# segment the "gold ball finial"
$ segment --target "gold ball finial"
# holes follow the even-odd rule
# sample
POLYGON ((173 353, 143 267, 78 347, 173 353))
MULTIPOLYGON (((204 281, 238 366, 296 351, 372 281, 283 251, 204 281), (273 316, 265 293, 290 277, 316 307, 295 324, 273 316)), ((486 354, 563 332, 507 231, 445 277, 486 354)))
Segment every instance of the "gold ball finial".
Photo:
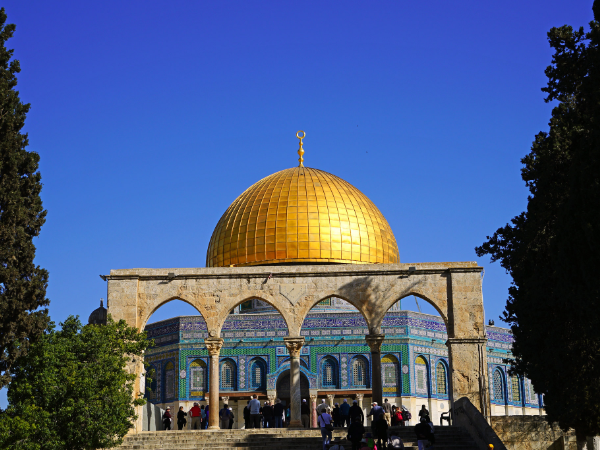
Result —
POLYGON ((303 162, 304 161, 303 156, 304 152, 303 147, 303 140, 307 134, 303 131, 301 130, 296 133, 296 136, 299 140, 299 147, 298 151, 299 159, 299 167, 304 167, 303 162), (302 136, 299 134, 302 133, 302 136))

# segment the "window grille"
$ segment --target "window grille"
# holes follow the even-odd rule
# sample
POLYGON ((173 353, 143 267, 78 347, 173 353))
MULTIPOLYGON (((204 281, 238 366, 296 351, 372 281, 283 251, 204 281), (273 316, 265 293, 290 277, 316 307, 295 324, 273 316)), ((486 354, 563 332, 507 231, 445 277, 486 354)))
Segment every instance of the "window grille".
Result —
POLYGON ((391 355, 387 355, 382 358, 383 385, 396 387, 398 380, 398 366, 397 359, 391 355))
POLYGON ((366 383, 367 378, 366 373, 366 365, 365 361, 361 358, 356 358, 353 363, 353 371, 354 385, 359 386, 366 386, 367 382, 366 383))
POLYGON ((518 377, 514 375, 511 379, 512 389, 512 398, 513 402, 521 402, 521 398, 520 381, 518 377))
POLYGON ((174 363, 170 362, 169 361, 165 367, 165 396, 168 400, 175 397, 175 384, 176 380, 174 363))
POLYGON ((416 391, 418 394, 427 395, 428 393, 428 379, 427 360, 422 356, 418 356, 415 360, 415 365, 416 391))
POLYGON ((259 359, 252 362, 250 369, 250 387, 253 389, 260 389, 264 388, 264 376, 265 372, 263 363, 259 359))
POLYGON ((221 389, 226 390, 235 390, 235 367, 232 361, 226 361, 222 363, 221 370, 221 389))
POLYGON ((336 385, 335 372, 335 365, 334 361, 330 358, 326 358, 323 363, 322 368, 322 385, 325 386, 331 387, 336 385))
POLYGON ((206 364, 201 360, 194 360, 190 365, 190 390, 195 391, 204 392, 206 389, 206 374, 207 376, 206 364))
POLYGON ((437 394, 447 394, 447 376, 446 369, 444 364, 440 362, 437 365, 436 371, 437 383, 437 394))
POLYGON ((504 392, 503 379, 501 371, 497 369, 494 373, 493 378, 493 392, 494 400, 500 401, 504 401, 504 392))

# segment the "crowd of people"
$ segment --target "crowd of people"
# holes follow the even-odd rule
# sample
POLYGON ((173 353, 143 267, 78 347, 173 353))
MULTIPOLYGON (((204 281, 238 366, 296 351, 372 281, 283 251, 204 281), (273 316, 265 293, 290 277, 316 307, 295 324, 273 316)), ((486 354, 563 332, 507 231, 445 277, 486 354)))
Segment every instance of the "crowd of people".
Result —
MULTIPOLYGON (((351 442, 352 450, 383 450, 404 448, 401 438, 388 431, 390 427, 407 425, 411 419, 411 414, 406 408, 390 404, 385 398, 383 405, 373 402, 368 416, 371 417, 371 432, 366 434, 364 426, 364 413, 355 399, 351 407, 345 398, 341 406, 336 402, 333 409, 323 401, 316 407, 317 417, 317 424, 321 431, 323 442, 323 450, 345 450, 340 439, 332 440, 332 433, 335 428, 348 427, 347 440, 351 442)), ((289 424, 290 411, 277 398, 272 406, 268 400, 262 406, 256 395, 253 395, 244 409, 243 414, 245 429, 260 428, 283 428, 289 424)), ((176 417, 178 430, 182 430, 187 424, 187 416, 191 421, 191 429, 203 430, 208 427, 209 407, 195 403, 187 413, 181 405, 176 417)), ((435 443, 434 427, 427 410, 424 404, 419 412, 419 423, 414 427, 419 450, 434 449, 435 443)), ((225 403, 219 412, 220 429, 231 429, 235 418, 231 407, 225 403)), ((303 428, 310 428, 310 411, 307 401, 303 399, 301 405, 301 420, 303 428)), ((170 430, 173 417, 168 406, 163 416, 164 430, 170 430)))

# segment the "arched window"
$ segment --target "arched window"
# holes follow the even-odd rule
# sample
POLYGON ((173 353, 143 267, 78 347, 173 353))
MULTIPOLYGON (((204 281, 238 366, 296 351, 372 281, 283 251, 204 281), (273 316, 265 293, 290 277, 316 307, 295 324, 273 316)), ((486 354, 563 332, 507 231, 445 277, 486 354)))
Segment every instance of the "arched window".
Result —
POLYGON ((512 401, 518 403, 522 402, 520 383, 521 385, 520 380, 518 376, 515 375, 511 377, 512 397, 512 401))
POLYGON ((428 395, 428 385, 429 385, 427 361, 423 356, 418 356, 415 360, 415 390, 417 394, 428 395))
POLYGON ((236 386, 236 368, 235 363, 231 360, 224 360, 221 365, 221 375, 220 379, 221 389, 225 391, 230 391, 235 390, 236 386))
POLYGON ((436 371, 437 391, 438 394, 446 395, 448 393, 447 382, 447 374, 445 365, 441 362, 439 362, 436 367, 436 371))
POLYGON ((265 368, 265 364, 261 359, 256 359, 251 362, 250 366, 249 375, 250 379, 249 381, 249 385, 251 389, 260 390, 264 390, 266 385, 265 380, 265 376, 266 372, 265 368))
POLYGON ((496 401, 504 401, 504 390, 503 375, 500 369, 495 369, 493 377, 493 399, 496 401))
POLYGON ((176 383, 175 368, 173 362, 168 362, 165 367, 165 400, 171 399, 175 398, 175 391, 176 393, 175 384, 176 383))
POLYGON ((190 365, 190 397, 203 397, 207 389, 207 366, 205 362, 199 359, 195 359, 190 365))
POLYGON ((353 361, 352 365, 353 385, 359 387, 368 387, 367 368, 367 361, 362 357, 356 357, 353 361))
POLYGON ((337 388, 337 361, 331 357, 327 357, 322 360, 321 367, 322 367, 321 374, 321 386, 324 387, 337 388))
POLYGON ((146 371, 146 381, 145 385, 146 389, 145 395, 152 401, 159 401, 159 393, 157 389, 159 385, 157 377, 160 375, 156 368, 151 364, 146 371))
POLYGON ((382 358, 381 362, 382 370, 382 382, 383 386, 387 387, 398 388, 398 362, 396 357, 392 355, 387 355, 382 358))

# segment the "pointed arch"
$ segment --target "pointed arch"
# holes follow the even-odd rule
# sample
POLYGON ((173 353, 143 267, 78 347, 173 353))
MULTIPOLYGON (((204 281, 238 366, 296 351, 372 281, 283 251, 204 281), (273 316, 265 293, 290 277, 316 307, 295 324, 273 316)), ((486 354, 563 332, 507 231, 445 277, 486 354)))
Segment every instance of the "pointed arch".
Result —
MULTIPOLYGON (((283 320, 282 324, 285 325, 285 334, 280 337, 290 336, 290 324, 287 315, 287 311, 283 310, 277 302, 265 296, 251 295, 253 296, 246 296, 232 303, 232 306, 228 309, 226 314, 219 318, 217 329, 218 336, 221 336, 225 324, 230 317, 232 311, 238 306, 248 301, 255 300, 260 300, 270 305, 275 310, 274 313, 280 315, 283 320)), ((279 327, 278 330, 283 331, 284 327, 279 327)))
POLYGON ((306 321, 311 310, 317 306, 320 303, 329 299, 333 299, 334 298, 342 300, 357 309, 357 310, 361 315, 365 322, 365 326, 369 331, 369 320, 362 308, 362 305, 358 301, 354 301, 350 300, 350 297, 337 294, 327 294, 327 295, 313 299, 311 303, 309 303, 301 323, 301 332, 306 326, 306 321))
POLYGON ((140 328, 142 330, 145 328, 149 320, 156 311, 167 304, 173 301, 181 301, 188 304, 194 308, 207 326, 206 316, 198 308, 193 302, 181 296, 171 296, 155 303, 150 310, 149 314, 146 314, 143 318, 140 328))
POLYGON ((370 388, 370 372, 369 363, 366 357, 362 355, 358 355, 353 357, 349 366, 350 374, 351 386, 359 388, 370 388))
POLYGON ((330 355, 321 358, 320 364, 319 377, 319 386, 322 388, 337 389, 339 385, 339 375, 338 364, 337 359, 330 355))
POLYGON ((237 365, 233 359, 229 358, 226 358, 220 361, 220 390, 225 391, 237 391, 237 365))
POLYGON ((250 390, 255 390, 262 391, 266 389, 266 377, 267 367, 265 361, 261 358, 256 357, 250 360, 248 367, 248 386, 250 390))

